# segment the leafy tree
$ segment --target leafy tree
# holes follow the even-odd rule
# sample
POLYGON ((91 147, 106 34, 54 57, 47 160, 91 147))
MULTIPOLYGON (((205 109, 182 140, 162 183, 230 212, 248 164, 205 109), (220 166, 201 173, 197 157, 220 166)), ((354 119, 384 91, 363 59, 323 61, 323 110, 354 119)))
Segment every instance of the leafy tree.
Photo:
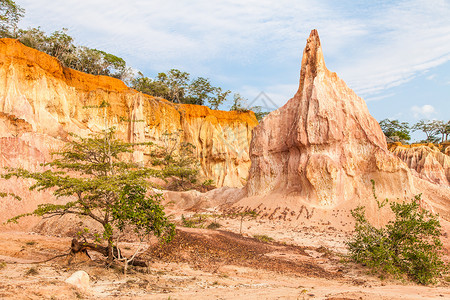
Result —
POLYGON ((165 73, 158 73, 157 80, 167 86, 169 90, 168 97, 172 102, 183 103, 184 98, 186 94, 188 87, 189 78, 190 74, 176 69, 172 69, 165 73))
POLYGON ((162 82, 157 80, 153 80, 152 78, 147 77, 146 78, 142 72, 138 72, 138 76, 133 79, 132 79, 131 83, 133 88, 145 94, 163 98, 168 98, 169 92, 169 88, 162 82))
POLYGON ((76 49, 75 45, 73 43, 73 38, 67 34, 68 30, 67 28, 63 28, 62 30, 53 32, 50 36, 46 38, 46 49, 43 51, 48 54, 57 58, 62 62, 64 66, 71 67, 76 59, 75 53, 76 49))
POLYGON ((233 103, 230 109, 230 111, 246 111, 250 110, 245 106, 247 106, 246 104, 247 100, 238 93, 235 93, 233 96, 233 103))
MULTIPOLYGON (((377 228, 368 222, 365 216, 365 209, 361 206, 351 211, 352 215, 355 219, 355 234, 347 244, 351 258, 355 261, 366 265, 376 272, 385 272, 398 276, 405 274, 418 283, 427 284, 431 282, 445 270, 445 266, 441 258, 442 254, 442 244, 440 240, 440 224, 437 216, 419 206, 420 194, 409 203, 402 203, 390 202, 390 208, 395 216, 394 220, 389 222, 385 227, 377 228)), ((380 210, 389 200, 385 200, 382 204, 378 202, 380 210)))
POLYGON ((421 120, 411 128, 415 131, 421 131, 425 133, 426 135, 426 141, 429 142, 436 142, 437 140, 436 134, 437 134, 436 128, 432 121, 426 120, 421 120))
POLYGON ((17 31, 17 24, 24 15, 25 10, 11 0, 0 0, 0 38, 10 37, 15 38, 17 31))
POLYGON ((253 111, 257 120, 260 121, 267 115, 271 112, 263 111, 262 112, 262 108, 259 106, 254 106, 249 109, 252 111, 253 111))
POLYGON ((40 29, 40 27, 36 27, 38 28, 31 28, 26 30, 20 29, 18 35, 18 40, 26 46, 30 47, 35 49, 46 53, 47 51, 47 41, 48 37, 46 36, 45 32, 40 29))
POLYGON ((444 121, 440 120, 432 120, 430 124, 432 128, 434 128, 435 133, 441 135, 441 142, 444 142, 446 139, 447 141, 448 136, 450 133, 450 121, 446 122, 448 123, 444 123, 444 121))
POLYGON ((396 120, 385 119, 379 122, 380 126, 383 132, 386 136, 395 140, 396 139, 405 140, 409 140, 411 139, 410 134, 410 128, 408 123, 406 122, 400 122, 396 120))
POLYGON ((109 53, 99 50, 86 47, 78 47, 76 51, 76 59, 70 67, 83 72, 96 75, 102 75, 109 76, 125 80, 128 78, 130 70, 126 66, 125 61, 121 58, 109 53))
POLYGON ((145 178, 154 177, 165 178, 164 172, 155 168, 141 167, 134 163, 124 161, 124 157, 133 150, 134 144, 126 143, 115 138, 114 130, 107 130, 99 134, 83 138, 72 134, 73 138, 62 151, 56 153, 57 158, 45 165, 50 168, 42 172, 32 172, 22 169, 9 169, 7 174, 1 176, 6 179, 16 177, 32 179, 36 182, 29 189, 34 190, 44 190, 51 189, 56 197, 71 197, 70 201, 63 205, 51 204, 41 204, 32 212, 14 217, 10 221, 15 222, 22 217, 32 215, 47 217, 60 216, 71 214, 88 217, 102 226, 103 230, 102 237, 107 243, 107 247, 102 247, 99 241, 91 246, 91 250, 99 251, 104 249, 103 253, 112 261, 117 255, 117 249, 114 242, 118 234, 130 228, 140 236, 152 233, 163 240, 170 240, 174 234, 174 225, 169 222, 160 203, 163 196, 159 194, 148 194, 147 189, 151 184, 145 178))
POLYGON ((221 105, 226 101, 228 96, 231 92, 232 91, 228 90, 223 91, 222 88, 218 87, 213 89, 214 96, 209 98, 208 97, 209 106, 212 110, 213 109, 217 110, 219 107, 221 105))
POLYGON ((445 131, 445 141, 446 141, 450 140, 448 138, 450 134, 450 120, 446 123, 445 128, 446 128, 445 131))
POLYGON ((200 77, 198 77, 189 84, 188 91, 188 96, 185 100, 184 103, 186 103, 202 105, 207 101, 209 102, 209 100, 211 96, 210 95, 214 90, 215 89, 211 84, 208 78, 200 77))

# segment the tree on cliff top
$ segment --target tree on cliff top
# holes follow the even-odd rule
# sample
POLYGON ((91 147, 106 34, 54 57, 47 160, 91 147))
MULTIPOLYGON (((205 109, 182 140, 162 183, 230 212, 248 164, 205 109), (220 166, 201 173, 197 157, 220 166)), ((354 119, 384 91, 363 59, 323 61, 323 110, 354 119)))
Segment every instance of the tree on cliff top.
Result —
POLYGON ((380 121, 379 124, 382 130, 386 137, 393 138, 397 137, 398 139, 405 140, 409 140, 411 139, 410 134, 410 128, 408 123, 406 122, 401 122, 397 120, 383 119, 385 120, 380 121))
POLYGON ((66 145, 65 149, 57 153, 58 158, 45 165, 51 168, 42 172, 32 172, 22 169, 9 169, 7 174, 1 176, 6 179, 13 177, 32 179, 36 182, 29 188, 36 191, 51 189, 56 197, 70 197, 70 201, 63 205, 51 204, 42 204, 32 212, 17 216, 8 221, 17 222, 21 217, 32 215, 47 217, 60 216, 71 214, 87 217, 95 221, 102 226, 103 230, 102 236, 98 236, 95 243, 87 243, 80 244, 75 240, 72 244, 72 250, 77 252, 88 249, 100 252, 106 256, 111 261, 121 255, 115 244, 118 234, 127 229, 133 229, 135 233, 142 237, 152 233, 163 240, 168 241, 174 236, 174 225, 169 222, 160 203, 163 194, 148 194, 147 190, 150 185, 146 178, 153 177, 164 178, 164 173, 156 168, 140 167, 136 164, 131 162, 125 162, 122 158, 132 151, 135 144, 127 143, 115 138, 113 130, 107 130, 102 133, 85 138, 73 136, 73 140, 66 145), (107 242, 106 247, 101 246, 101 238, 107 242))
POLYGON ((24 15, 24 9, 11 0, 0 0, 0 38, 9 37, 14 37, 17 30, 17 24, 24 15))

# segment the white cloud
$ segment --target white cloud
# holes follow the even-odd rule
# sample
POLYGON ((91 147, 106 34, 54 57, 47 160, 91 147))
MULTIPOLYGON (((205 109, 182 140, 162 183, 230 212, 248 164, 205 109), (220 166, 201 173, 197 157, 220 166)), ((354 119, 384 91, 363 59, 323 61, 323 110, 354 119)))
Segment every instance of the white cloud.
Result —
POLYGON ((390 93, 388 94, 377 95, 375 96, 367 97, 364 99, 366 102, 373 101, 377 101, 394 96, 396 94, 394 93, 390 93))
POLYGON ((431 1, 418 0, 416 1, 400 1, 396 4, 382 10, 378 10, 366 24, 369 28, 369 36, 376 41, 366 45, 358 55, 356 55, 352 64, 342 65, 340 71, 351 87, 363 95, 369 95, 400 85, 413 79, 416 75, 446 62, 450 60, 450 11, 450 1, 431 1))
MULTIPOLYGON (((116 0, 93 0, 89 1, 71 0, 60 1, 48 0, 16 0, 26 11, 25 26, 41 25, 48 31, 68 27, 79 43, 113 52, 123 57, 136 68, 162 71, 174 67, 202 75, 233 79, 244 88, 248 88, 249 83, 241 80, 255 76, 263 76, 246 69, 244 74, 236 74, 247 66, 288 65, 299 70, 301 53, 310 30, 315 28, 319 30, 327 62, 360 96, 387 97, 382 95, 387 89, 404 84, 419 74, 450 60, 450 2, 443 0, 430 1, 420 0, 385 1, 345 4, 335 1, 324 0, 311 2, 306 0, 249 0, 245 1, 231 0, 208 1, 204 0, 181 1, 169 0, 128 1, 116 0)), ((271 88, 287 84, 274 76, 271 88)), ((274 98, 289 94, 273 90, 274 98)), ((251 86, 260 86, 263 84, 253 82, 251 86)))
POLYGON ((427 105, 429 104, 418 107, 420 106, 413 106, 412 105, 411 110, 413 113, 414 118, 419 119, 424 117, 428 119, 435 114, 436 114, 435 108, 431 105, 427 105))

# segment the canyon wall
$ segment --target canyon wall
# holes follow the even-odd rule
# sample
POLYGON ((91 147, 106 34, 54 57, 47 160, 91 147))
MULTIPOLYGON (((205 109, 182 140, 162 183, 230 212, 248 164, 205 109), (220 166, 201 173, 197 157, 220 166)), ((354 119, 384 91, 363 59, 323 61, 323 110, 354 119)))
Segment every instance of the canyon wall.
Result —
POLYGON ((443 152, 437 147, 432 144, 426 145, 403 145, 399 143, 389 144, 389 149, 397 156, 404 161, 416 176, 435 184, 449 186, 450 184, 450 156, 444 153, 447 147, 443 152))
MULTIPOLYGON (((61 147, 70 132, 84 136, 103 129, 107 126, 116 126, 119 137, 130 142, 151 142, 162 143, 164 133, 180 132, 181 141, 192 143, 196 148, 195 153, 201 164, 201 174, 203 178, 213 179, 217 186, 226 186, 241 187, 245 181, 250 164, 248 151, 253 127, 258 124, 253 112, 228 112, 211 110, 204 106, 175 104, 165 100, 142 94, 128 87, 121 81, 112 77, 90 75, 67 68, 62 67, 58 60, 34 49, 29 48, 12 39, 0 39, 0 166, 24 167, 29 169, 38 168, 39 164, 50 159, 49 153, 61 147), (105 100, 111 105, 106 109, 92 108, 99 105, 105 100)), ((144 162, 146 158, 144 151, 136 151, 133 156, 135 160, 144 162)))

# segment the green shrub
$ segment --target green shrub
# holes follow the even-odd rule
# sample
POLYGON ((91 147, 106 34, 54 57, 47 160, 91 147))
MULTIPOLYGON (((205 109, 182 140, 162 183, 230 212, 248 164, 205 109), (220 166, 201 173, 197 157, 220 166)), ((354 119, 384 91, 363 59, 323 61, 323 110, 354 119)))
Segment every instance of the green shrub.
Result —
POLYGON ((253 236, 256 240, 257 239, 262 242, 266 242, 266 243, 274 241, 274 239, 266 235, 255 235, 253 236))
POLYGON ((217 229, 221 227, 221 224, 217 222, 211 222, 207 227, 207 229, 213 229, 211 230, 217 229))
POLYGON ((208 216, 206 215, 199 214, 195 214, 194 216, 186 218, 183 214, 181 217, 181 222, 183 227, 194 228, 204 228, 204 224, 207 220, 208 216))
POLYGON ((441 258, 442 254, 442 243, 440 239, 440 224, 437 216, 420 207, 419 202, 421 195, 417 195, 410 203, 402 203, 390 202, 390 208, 395 216, 394 220, 389 222, 385 227, 376 228, 366 220, 364 207, 358 207, 351 212, 356 222, 354 236, 347 243, 351 258, 355 261, 366 265, 376 272, 388 273, 398 277, 404 274, 417 283, 426 284, 433 282, 435 278, 441 275, 446 268, 441 258))

